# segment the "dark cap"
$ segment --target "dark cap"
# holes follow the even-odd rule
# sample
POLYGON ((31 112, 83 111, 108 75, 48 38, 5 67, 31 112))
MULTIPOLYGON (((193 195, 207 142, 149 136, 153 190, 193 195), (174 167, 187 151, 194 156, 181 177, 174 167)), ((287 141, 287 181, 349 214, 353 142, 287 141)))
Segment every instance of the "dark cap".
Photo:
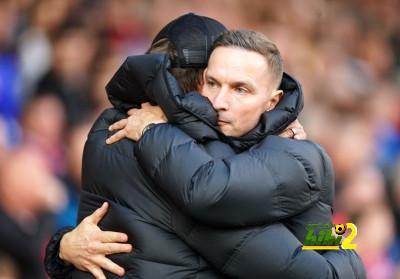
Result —
POLYGON ((227 30, 225 26, 219 22, 213 19, 207 17, 195 15, 193 12, 179 17, 168 24, 158 33, 152 43, 153 44, 163 38, 169 39, 175 46, 179 55, 179 59, 178 63, 173 63, 173 66, 184 68, 206 68, 212 43, 221 33, 227 30))

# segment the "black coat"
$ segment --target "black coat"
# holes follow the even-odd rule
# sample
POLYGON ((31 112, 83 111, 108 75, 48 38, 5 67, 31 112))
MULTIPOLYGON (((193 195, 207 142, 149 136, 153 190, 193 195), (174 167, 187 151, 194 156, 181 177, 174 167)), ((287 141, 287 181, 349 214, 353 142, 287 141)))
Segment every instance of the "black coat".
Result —
MULTIPOLYGON (((365 272, 358 254, 351 250, 330 251, 321 255, 314 251, 301 250, 306 225, 310 222, 331 221, 333 192, 332 164, 321 147, 312 142, 283 139, 269 135, 281 131, 296 118, 302 106, 301 89, 296 81, 288 75, 284 76, 285 95, 276 109, 263 116, 260 125, 243 138, 229 138, 222 135, 216 124, 216 115, 207 99, 194 92, 184 95, 168 71, 169 62, 165 55, 148 55, 129 58, 118 71, 107 87, 110 99, 116 108, 105 111, 94 124, 85 146, 83 165, 83 184, 79 220, 90 214, 106 200, 110 203, 110 210, 100 224, 101 229, 126 232, 134 248, 132 253, 111 256, 112 260, 124 267, 127 271, 126 278, 221 278, 225 277, 248 278, 358 278, 365 277, 365 272), (170 124, 161 124, 150 129, 137 144, 127 139, 109 146, 104 143, 109 134, 107 126, 126 116, 119 109, 126 110, 145 101, 152 101, 160 104, 171 123, 176 123, 185 133, 170 124)), ((86 278, 88 273, 73 271, 73 278, 86 278)))

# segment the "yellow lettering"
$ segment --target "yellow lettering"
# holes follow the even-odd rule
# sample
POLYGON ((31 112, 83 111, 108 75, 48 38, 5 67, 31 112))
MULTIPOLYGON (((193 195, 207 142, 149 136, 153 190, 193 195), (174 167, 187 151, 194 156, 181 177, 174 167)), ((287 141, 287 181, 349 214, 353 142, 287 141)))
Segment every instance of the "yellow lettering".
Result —
POLYGON ((357 248, 357 244, 350 244, 351 242, 357 234, 357 227, 352 223, 346 223, 347 228, 350 228, 351 230, 351 232, 349 236, 343 241, 342 246, 343 249, 355 249, 357 248))

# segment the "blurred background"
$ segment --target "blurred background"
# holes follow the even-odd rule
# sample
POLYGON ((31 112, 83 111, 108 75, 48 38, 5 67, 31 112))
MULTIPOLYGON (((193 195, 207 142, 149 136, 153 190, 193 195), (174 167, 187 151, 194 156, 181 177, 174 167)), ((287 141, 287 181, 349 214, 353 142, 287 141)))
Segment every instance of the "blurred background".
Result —
POLYGON ((0 0, 0 278, 46 278, 42 261, 47 240, 59 228, 66 225, 74 225, 79 197, 82 149, 90 126, 101 111, 110 106, 104 89, 105 85, 127 56, 144 53, 155 35, 165 24, 183 14, 190 12, 215 18, 231 29, 248 28, 263 32, 276 43, 283 57, 285 71, 295 76, 303 86, 305 97, 305 107, 300 117, 309 139, 319 142, 326 148, 334 163, 336 179, 336 191, 333 223, 353 222, 359 229, 354 241, 367 269, 368 278, 400 278, 400 16, 400 0, 282 0, 276 1, 254 0, 198 0, 0 0))

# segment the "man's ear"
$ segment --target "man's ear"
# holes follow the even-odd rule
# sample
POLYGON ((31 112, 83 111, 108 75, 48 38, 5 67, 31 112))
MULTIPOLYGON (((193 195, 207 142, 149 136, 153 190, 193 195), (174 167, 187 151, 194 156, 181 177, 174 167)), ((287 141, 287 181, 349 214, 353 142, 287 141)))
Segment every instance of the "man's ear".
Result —
POLYGON ((202 92, 204 84, 204 80, 201 80, 199 84, 197 86, 196 91, 200 93, 201 92, 202 92))
POLYGON ((203 79, 203 84, 205 82, 206 76, 208 69, 209 68, 205 68, 202 75, 203 79))
POLYGON ((272 93, 270 99, 266 106, 266 111, 268 111, 274 109, 277 104, 280 100, 284 93, 282 90, 277 90, 273 92, 272 93))
POLYGON ((204 88, 206 74, 207 70, 207 69, 208 68, 204 69, 202 76, 202 80, 200 82, 197 87, 197 92, 202 92, 203 86, 204 88))

